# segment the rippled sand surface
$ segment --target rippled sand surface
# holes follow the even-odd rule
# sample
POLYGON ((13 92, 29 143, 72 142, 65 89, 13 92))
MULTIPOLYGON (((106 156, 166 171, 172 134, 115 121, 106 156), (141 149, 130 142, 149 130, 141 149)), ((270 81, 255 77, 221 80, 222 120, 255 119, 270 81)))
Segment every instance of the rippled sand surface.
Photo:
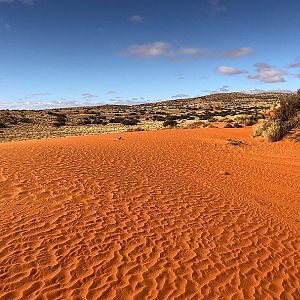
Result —
POLYGON ((192 130, 169 130, 152 132, 124 133, 121 140, 116 139, 118 134, 8 143, 0 145, 0 299, 300 299, 300 144, 285 141, 271 144, 249 138, 251 129, 196 129, 192 130), (226 137, 245 141, 241 146, 229 145, 226 137))

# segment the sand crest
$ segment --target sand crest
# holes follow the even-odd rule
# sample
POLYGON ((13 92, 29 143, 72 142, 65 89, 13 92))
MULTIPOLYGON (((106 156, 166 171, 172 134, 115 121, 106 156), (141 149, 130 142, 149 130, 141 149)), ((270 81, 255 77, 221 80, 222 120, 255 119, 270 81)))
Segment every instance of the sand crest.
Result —
POLYGON ((250 129, 194 129, 131 133, 121 134, 8 143, 0 144, 0 299, 300 299, 300 144, 286 141, 270 144, 250 139, 250 129), (244 141, 238 146, 228 143, 227 138, 244 141))

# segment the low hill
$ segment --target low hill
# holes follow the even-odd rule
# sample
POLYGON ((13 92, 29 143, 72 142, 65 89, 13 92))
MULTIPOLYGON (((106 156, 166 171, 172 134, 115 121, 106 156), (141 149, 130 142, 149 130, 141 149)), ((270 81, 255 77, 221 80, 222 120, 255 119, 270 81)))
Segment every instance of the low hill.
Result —
POLYGON ((209 122, 220 121, 225 122, 232 121, 237 117, 256 119, 267 109, 290 95, 285 93, 268 93, 256 94, 234 93, 220 93, 201 97, 161 101, 130 106, 128 105, 108 105, 88 107, 80 107, 53 109, 37 110, 4 110, 0 111, 0 141, 7 141, 29 139, 46 138, 58 136, 83 135, 126 131, 131 130, 144 130, 159 129, 163 128, 166 121, 176 121, 171 124, 181 127, 189 126, 192 122, 209 122))

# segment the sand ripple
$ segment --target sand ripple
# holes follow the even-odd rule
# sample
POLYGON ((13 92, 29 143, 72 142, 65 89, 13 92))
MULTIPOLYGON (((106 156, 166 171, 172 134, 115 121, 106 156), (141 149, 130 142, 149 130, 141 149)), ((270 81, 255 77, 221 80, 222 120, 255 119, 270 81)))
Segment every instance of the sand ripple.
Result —
POLYGON ((122 134, 123 140, 117 141, 114 135, 60 139, 47 141, 32 141, 4 144, 0 145, 1 162, 0 167, 0 299, 300 299, 300 149, 298 144, 283 142, 270 145, 246 139, 248 130, 204 130, 184 130, 122 134), (225 136, 248 140, 247 145, 236 147, 226 144, 225 136), (231 176, 223 176, 219 170, 227 170, 231 176))

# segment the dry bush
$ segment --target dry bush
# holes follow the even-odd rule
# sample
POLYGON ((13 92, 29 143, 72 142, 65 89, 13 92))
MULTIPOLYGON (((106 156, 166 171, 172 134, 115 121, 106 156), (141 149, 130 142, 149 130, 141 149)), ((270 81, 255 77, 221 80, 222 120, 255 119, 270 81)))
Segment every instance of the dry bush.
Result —
POLYGON ((268 125, 270 121, 265 119, 261 119, 263 120, 259 120, 259 121, 253 128, 253 135, 254 137, 261 136, 262 136, 264 132, 265 132, 269 125, 268 125))
POLYGON ((297 94, 292 95, 285 99, 281 100, 280 105, 268 112, 268 119, 260 120, 257 125, 253 127, 254 136, 261 136, 269 141, 274 142, 279 140, 283 138, 290 130, 299 126, 300 124, 300 89, 297 94))

